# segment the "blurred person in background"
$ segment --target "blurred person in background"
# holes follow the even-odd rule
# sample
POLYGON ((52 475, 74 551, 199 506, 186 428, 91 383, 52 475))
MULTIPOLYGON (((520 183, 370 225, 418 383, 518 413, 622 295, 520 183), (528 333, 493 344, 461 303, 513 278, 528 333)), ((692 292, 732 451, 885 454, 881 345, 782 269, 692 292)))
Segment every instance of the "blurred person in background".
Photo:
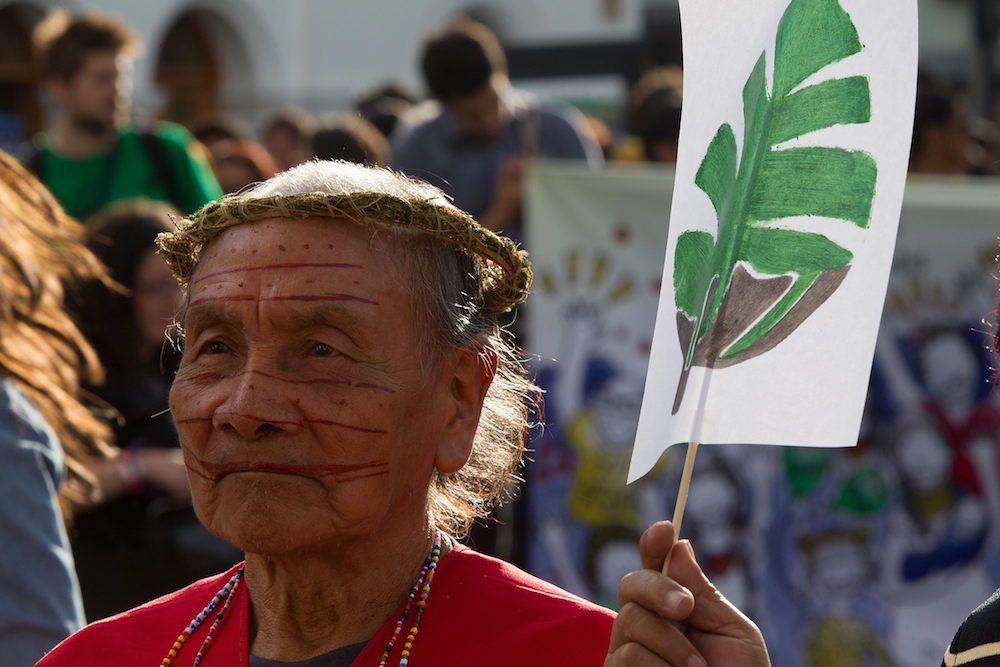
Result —
POLYGON ((308 112, 300 108, 291 106, 285 108, 273 116, 265 125, 261 135, 262 143, 272 157, 277 171, 284 171, 309 159, 310 141, 315 125, 315 118, 308 112))
POLYGON ((583 129, 586 136, 600 148, 602 156, 606 160, 610 159, 614 144, 614 138, 612 130, 604 120, 596 116, 588 114, 584 116, 585 124, 583 129))
POLYGON ((72 16, 56 8, 37 28, 33 37, 40 56, 44 87, 56 105, 55 123, 36 140, 36 151, 26 159, 25 165, 43 181, 71 216, 83 220, 112 202, 138 197, 167 201, 187 215, 221 194, 202 148, 182 126, 161 122, 151 129, 141 129, 129 122, 132 61, 140 43, 129 27, 113 17, 95 14, 72 16))
POLYGON ((457 206, 476 217, 489 230, 500 231, 517 240, 520 236, 523 178, 526 160, 534 157, 579 160, 595 164, 603 163, 600 148, 586 136, 583 117, 574 110, 556 110, 540 103, 533 96, 513 88, 508 80, 505 54, 496 36, 485 26, 466 17, 458 17, 424 42, 421 64, 426 86, 442 107, 437 115, 394 137, 392 163, 395 169, 429 181, 453 197, 457 206))
POLYGON ((220 147, 230 141, 255 141, 255 136, 249 124, 234 115, 223 112, 219 112, 210 120, 194 127, 192 131, 193 135, 207 150, 214 160, 220 147))
POLYGON ((276 168, 270 153, 260 144, 254 141, 233 139, 214 143, 214 166, 221 188, 227 194, 240 191, 248 185, 266 180, 276 173, 276 168))
POLYGON ((373 125, 387 139, 391 138, 401 120, 417 102, 417 96, 410 91, 404 84, 390 82, 363 92, 355 102, 354 108, 362 117, 373 125))
POLYGON ((101 378, 96 356, 64 308, 64 282, 105 279, 102 267, 81 242, 82 229, 65 215, 50 194, 11 157, 0 151, 0 332, 0 485, 6 498, 0 509, 0 653, 5 667, 28 667, 45 652, 84 623, 83 611, 62 514, 93 501, 99 491, 86 463, 110 455, 108 430, 80 400, 80 382, 96 383, 101 378))
POLYGON ((92 467, 101 489, 102 503, 79 513, 70 532, 87 618, 93 620, 114 614, 227 567, 237 560, 240 555, 205 530, 194 516, 186 471, 173 422, 166 413, 169 391, 180 354, 167 343, 165 332, 180 305, 181 291, 163 260, 155 253, 155 235, 172 229, 170 207, 152 202, 127 202, 111 208, 92 222, 87 245, 109 270, 118 290, 97 282, 87 285, 77 311, 77 319, 106 369, 105 382, 91 386, 91 391, 115 410, 114 441, 121 453, 115 460, 92 467))
POLYGON ((660 163, 676 163, 680 127, 682 103, 683 73, 678 66, 664 66, 649 69, 632 86, 629 93, 627 121, 629 134, 613 149, 614 159, 628 161, 644 161, 660 163))
POLYGON ((909 169, 913 173, 950 174, 970 174, 973 170, 969 157, 971 144, 968 126, 968 114, 966 106, 955 86, 941 77, 922 72, 918 76, 909 169))
POLYGON ((324 160, 339 159, 372 166, 387 166, 389 159, 389 143, 381 132, 371 123, 357 113, 351 114, 334 113, 321 117, 311 141, 312 153, 315 158, 324 160))

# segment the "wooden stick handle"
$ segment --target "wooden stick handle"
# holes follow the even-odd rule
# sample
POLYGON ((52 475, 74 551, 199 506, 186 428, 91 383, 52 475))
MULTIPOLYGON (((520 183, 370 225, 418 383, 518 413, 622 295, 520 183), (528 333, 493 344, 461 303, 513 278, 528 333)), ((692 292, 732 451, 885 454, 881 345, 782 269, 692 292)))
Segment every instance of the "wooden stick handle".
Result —
MULTIPOLYGON (((672 521, 674 532, 674 544, 679 539, 684 513, 686 506, 695 460, 699 443, 695 442, 689 442, 687 448, 686 455, 672 521)), ((666 556, 661 573, 666 575, 668 572, 672 554, 672 547, 666 556)))

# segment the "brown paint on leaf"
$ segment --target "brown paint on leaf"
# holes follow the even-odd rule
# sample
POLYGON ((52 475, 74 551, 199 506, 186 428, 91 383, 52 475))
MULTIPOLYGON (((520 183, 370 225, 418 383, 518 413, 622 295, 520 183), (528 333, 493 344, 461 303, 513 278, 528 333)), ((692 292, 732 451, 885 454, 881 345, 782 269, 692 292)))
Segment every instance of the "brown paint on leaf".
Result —
MULTIPOLYGON (((751 345, 737 354, 725 358, 721 355, 739 339, 782 298, 795 280, 790 276, 756 277, 750 274, 741 263, 734 268, 729 289, 714 321, 695 349, 691 365, 709 368, 724 368, 738 364, 768 352, 784 340, 818 309, 838 288, 848 273, 850 265, 822 273, 776 325, 751 345)), ((694 332, 695 322, 678 311, 675 317, 682 354, 687 354, 694 332)), ((684 397, 690 368, 685 368, 680 375, 671 414, 676 414, 684 397)), ((706 302, 711 302, 714 285, 706 302)))

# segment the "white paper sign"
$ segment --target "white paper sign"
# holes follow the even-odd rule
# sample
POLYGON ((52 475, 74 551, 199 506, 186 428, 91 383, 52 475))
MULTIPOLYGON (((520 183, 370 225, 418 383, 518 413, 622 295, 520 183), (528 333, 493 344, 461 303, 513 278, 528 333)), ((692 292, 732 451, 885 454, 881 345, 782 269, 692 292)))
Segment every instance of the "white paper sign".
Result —
POLYGON ((680 0, 685 68, 684 108, 677 173, 657 321, 629 481, 646 474, 669 445, 692 441, 708 444, 743 443, 831 447, 853 445, 857 437, 900 212, 912 125, 917 56, 917 12, 914 0, 765 0, 749 3, 720 0, 680 0))

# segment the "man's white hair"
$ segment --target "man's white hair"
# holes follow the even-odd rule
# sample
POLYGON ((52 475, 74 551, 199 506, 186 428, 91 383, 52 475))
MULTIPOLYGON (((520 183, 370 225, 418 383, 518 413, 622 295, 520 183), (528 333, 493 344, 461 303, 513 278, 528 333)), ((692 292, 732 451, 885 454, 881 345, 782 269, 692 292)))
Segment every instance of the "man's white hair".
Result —
POLYGON ((242 193, 242 197, 257 198, 318 192, 336 194, 367 191, 407 198, 427 199, 438 205, 455 208, 444 193, 432 185, 383 168, 375 168, 341 160, 311 160, 284 171, 242 193))

